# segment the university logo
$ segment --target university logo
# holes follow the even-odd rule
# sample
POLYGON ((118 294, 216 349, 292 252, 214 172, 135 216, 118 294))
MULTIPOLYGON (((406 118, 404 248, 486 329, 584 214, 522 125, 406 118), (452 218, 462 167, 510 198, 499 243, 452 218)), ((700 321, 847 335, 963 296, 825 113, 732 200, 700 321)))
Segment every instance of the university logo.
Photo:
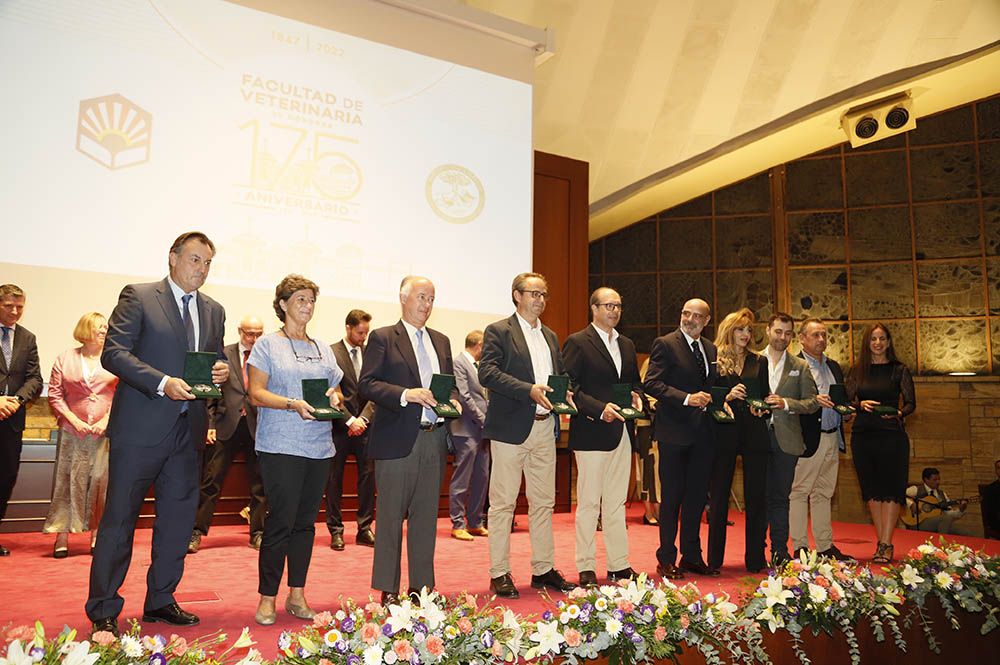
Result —
POLYGON ((426 199, 432 210, 444 221, 456 224, 465 224, 477 218, 485 205, 485 190, 477 176, 467 168, 452 163, 436 167, 428 176, 425 187, 426 199))
POLYGON ((77 150, 109 169, 114 170, 143 163, 149 161, 152 115, 120 94, 119 93, 80 101, 77 128, 77 150))

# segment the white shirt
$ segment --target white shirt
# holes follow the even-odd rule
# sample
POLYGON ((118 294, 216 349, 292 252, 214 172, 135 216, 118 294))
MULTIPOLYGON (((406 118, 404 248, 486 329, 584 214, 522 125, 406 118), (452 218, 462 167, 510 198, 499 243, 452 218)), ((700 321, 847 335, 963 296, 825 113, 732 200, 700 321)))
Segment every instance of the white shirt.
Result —
MULTIPOLYGON (((682 329, 681 332, 686 342, 689 351, 693 354, 692 344, 697 343, 702 355, 705 365, 705 375, 707 376, 709 372, 707 357, 705 350, 700 338, 696 340, 688 335, 682 329)), ((689 406, 690 392, 683 402, 683 406, 689 406)))
MULTIPOLYGON (((426 327, 419 329, 423 331, 422 340, 422 347, 430 359, 433 373, 437 374, 441 373, 439 360, 426 327)), ((418 353, 417 328, 404 320, 400 319, 406 329, 414 352, 415 357, 419 357, 418 353)), ((405 397, 405 389, 400 398, 400 405, 406 407, 408 403, 405 397)), ((429 384, 421 387, 429 388, 429 384)), ((439 418, 438 422, 444 419, 439 418)))
MULTIPOLYGON (((354 349, 358 350, 359 365, 363 366, 363 347, 353 345, 344 337, 343 342, 348 352, 348 356, 353 366, 353 356, 352 354, 354 349)), ((352 416, 347 419, 345 424, 349 427, 358 417, 352 416)), ((360 371, 358 373, 357 379, 360 379, 360 371)), ((367 423, 367 419, 362 419, 366 421, 367 423)))
POLYGON ((622 360, 620 347, 618 343, 618 339, 620 335, 616 329, 612 328, 610 335, 602 330, 592 322, 591 324, 598 334, 608 351, 616 368, 619 378, 621 377, 622 369, 622 360))
POLYGON ((776 395, 786 361, 787 355, 787 350, 783 352, 780 358, 776 363, 773 361, 769 350, 766 350, 764 354, 768 361, 769 383, 770 392, 776 395))
MULTIPOLYGON (((542 325, 540 319, 536 321, 535 327, 531 326, 519 313, 515 312, 516 317, 520 325, 527 344, 531 360, 535 384, 547 385, 549 376, 553 374, 553 366, 551 352, 542 330, 542 325)), ((536 414, 543 415, 550 412, 537 404, 536 414)))
POLYGON ((467 350, 463 350, 462 355, 466 357, 471 364, 475 367, 478 362, 467 350))
MULTIPOLYGON (((193 327, 195 338, 195 349, 199 349, 200 332, 197 291, 193 291, 188 308, 193 327)), ((183 323, 184 309, 182 297, 187 294, 168 275, 167 280, 176 303, 183 323)), ((161 380, 157 389, 158 394, 163 396, 166 383, 169 377, 165 375, 161 380)))

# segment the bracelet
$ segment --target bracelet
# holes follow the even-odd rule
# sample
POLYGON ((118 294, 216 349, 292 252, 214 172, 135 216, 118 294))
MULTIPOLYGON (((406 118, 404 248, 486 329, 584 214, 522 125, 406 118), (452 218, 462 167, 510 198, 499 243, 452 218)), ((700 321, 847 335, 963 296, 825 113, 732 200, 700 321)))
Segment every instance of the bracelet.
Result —
POLYGON ((293 404, 295 400, 291 398, 286 398, 286 401, 285 410, 292 410, 293 404))

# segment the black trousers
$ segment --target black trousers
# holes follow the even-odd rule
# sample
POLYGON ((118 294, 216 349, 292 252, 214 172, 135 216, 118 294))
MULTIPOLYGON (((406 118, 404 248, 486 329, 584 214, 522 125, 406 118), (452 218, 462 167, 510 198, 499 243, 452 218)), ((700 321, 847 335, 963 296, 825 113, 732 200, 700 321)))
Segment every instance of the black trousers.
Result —
POLYGON ((774 433, 773 429, 769 429, 770 439, 770 450, 768 454, 766 501, 772 559, 776 554, 788 558, 789 519, 790 493, 794 479, 798 456, 788 454, 781 450, 774 433))
POLYGON ((729 498, 735 469, 737 454, 743 458, 743 484, 745 507, 745 566, 750 569, 765 568, 765 541, 767 529, 766 482, 768 454, 764 451, 748 452, 728 443, 717 448, 713 466, 710 487, 708 553, 708 565, 715 568, 721 567, 725 557, 729 503, 729 498))
POLYGON ((250 502, 250 534, 262 533, 265 513, 267 509, 263 485, 257 463, 257 458, 247 422, 247 418, 242 416, 233 434, 229 439, 217 441, 214 445, 205 446, 199 503, 195 524, 195 531, 207 536, 216 505, 221 494, 222 486, 237 452, 244 450, 246 458, 246 472, 249 480, 250 502))
POLYGON ((683 560, 693 563, 702 562, 700 531, 701 514, 705 506, 714 455, 714 446, 710 432, 690 446, 672 445, 668 442, 660 441, 660 456, 659 475, 661 483, 661 498, 659 522, 660 544, 656 554, 658 562, 663 565, 676 563, 678 549, 677 545, 678 517, 680 517, 680 553, 683 560))
POLYGON ((373 466, 367 455, 367 431, 360 436, 334 435, 336 453, 331 463, 329 478, 326 488, 326 517, 327 527, 331 535, 344 532, 344 528, 341 507, 344 473, 347 457, 354 456, 357 467, 357 497, 358 501, 357 520, 357 528, 359 532, 370 527, 374 519, 375 511, 375 480, 373 466))
POLYGON ((8 422, 0 421, 0 521, 5 517, 7 506, 16 482, 19 470, 20 460, 22 450, 23 430, 15 430, 8 422))
POLYGON ((330 465, 330 459, 314 459, 291 455, 261 452, 258 459, 268 505, 259 557, 259 594, 267 596, 276 596, 287 559, 288 567, 288 587, 304 587, 312 552, 315 530, 315 523, 330 465))

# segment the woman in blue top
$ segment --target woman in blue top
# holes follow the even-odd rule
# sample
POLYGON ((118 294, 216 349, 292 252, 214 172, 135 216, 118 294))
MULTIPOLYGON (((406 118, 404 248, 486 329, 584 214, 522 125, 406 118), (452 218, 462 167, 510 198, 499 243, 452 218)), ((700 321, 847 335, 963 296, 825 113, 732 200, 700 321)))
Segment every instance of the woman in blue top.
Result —
POLYGON ((254 620, 261 625, 272 625, 276 619, 276 595, 287 559, 289 593, 284 606, 291 615, 309 620, 316 614, 305 601, 304 588, 314 540, 314 526, 327 478, 330 462, 335 453, 330 421, 317 421, 311 413, 316 409, 302 399, 302 379, 328 379, 330 387, 327 392, 332 407, 339 408, 342 398, 337 388, 343 375, 328 344, 307 335, 306 327, 313 315, 319 288, 315 283, 299 275, 285 276, 275 289, 274 308, 283 325, 278 332, 261 337, 255 344, 248 360, 249 394, 252 403, 259 408, 255 444, 268 505, 259 557, 259 602, 254 620))

